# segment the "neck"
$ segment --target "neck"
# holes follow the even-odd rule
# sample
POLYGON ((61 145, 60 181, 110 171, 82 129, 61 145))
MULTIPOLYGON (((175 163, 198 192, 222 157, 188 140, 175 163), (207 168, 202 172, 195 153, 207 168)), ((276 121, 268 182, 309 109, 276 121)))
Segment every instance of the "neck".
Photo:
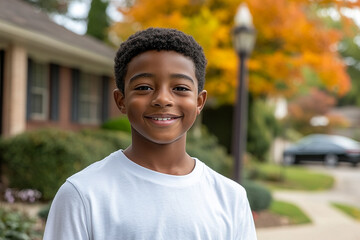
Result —
POLYGON ((185 175, 191 172, 194 168, 195 162, 186 152, 186 134, 179 139, 171 143, 167 144, 159 144, 146 140, 148 139, 134 137, 135 134, 133 132, 132 143, 124 152, 127 157, 134 162, 146 168, 163 173, 167 174, 176 175, 185 175))

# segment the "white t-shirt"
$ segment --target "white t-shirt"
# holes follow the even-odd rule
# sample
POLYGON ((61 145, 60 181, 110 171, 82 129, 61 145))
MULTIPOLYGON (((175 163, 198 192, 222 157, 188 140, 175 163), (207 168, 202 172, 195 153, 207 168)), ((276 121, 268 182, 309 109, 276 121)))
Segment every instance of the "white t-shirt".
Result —
POLYGON ((159 240, 256 240, 256 234, 252 216, 244 188, 230 179, 224 177, 214 171, 197 159, 194 170, 187 175, 179 176, 164 174, 145 168, 131 161, 120 150, 113 153, 101 161, 95 163, 69 178, 59 190, 52 204, 48 218, 43 240, 159 240))

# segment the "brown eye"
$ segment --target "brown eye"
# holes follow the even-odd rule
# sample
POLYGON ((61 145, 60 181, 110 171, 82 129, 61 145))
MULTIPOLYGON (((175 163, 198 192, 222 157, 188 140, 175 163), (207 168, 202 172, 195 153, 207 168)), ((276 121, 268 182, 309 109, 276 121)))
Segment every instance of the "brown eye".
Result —
POLYGON ((134 89, 136 90, 143 91, 147 91, 152 90, 152 88, 148 86, 139 86, 134 89))
POLYGON ((174 90, 177 91, 190 91, 190 89, 185 87, 175 87, 174 90))

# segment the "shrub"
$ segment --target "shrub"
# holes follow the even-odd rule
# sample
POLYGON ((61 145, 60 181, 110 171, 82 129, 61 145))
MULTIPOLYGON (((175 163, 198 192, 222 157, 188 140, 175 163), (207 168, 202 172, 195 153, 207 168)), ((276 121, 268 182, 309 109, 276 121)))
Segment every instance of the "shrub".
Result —
POLYGON ((193 130, 188 133, 187 138, 187 151, 191 157, 196 157, 202 161, 210 167, 216 171, 226 176, 231 177, 232 158, 228 155, 225 148, 218 144, 217 138, 213 135, 208 132, 205 128, 202 128, 200 136, 196 136, 193 130))
POLYGON ((16 211, 10 210, 0 209, 0 239, 9 240, 29 240, 40 239, 41 235, 40 232, 35 230, 35 221, 26 215, 16 211))
POLYGON ((109 149, 104 151, 106 155, 104 157, 110 153, 115 151, 119 149, 124 149, 131 144, 131 136, 129 133, 125 132, 118 131, 102 130, 84 130, 80 132, 81 135, 106 143, 106 147, 109 149))
POLYGON ((131 126, 129 121, 127 117, 125 116, 121 116, 123 117, 107 120, 101 127, 102 129, 113 130, 121 131, 129 133, 131 132, 131 126))
POLYGON ((268 209, 270 206, 272 201, 272 197, 270 191, 264 187, 254 182, 249 180, 245 180, 242 185, 246 190, 251 209, 256 212, 268 209))
POLYGON ((43 200, 49 200, 53 198, 56 192, 66 178, 94 162, 101 159, 116 149, 114 145, 115 140, 109 141, 116 138, 110 133, 91 132, 76 133, 53 129, 42 129, 36 131, 26 132, 9 139, 0 141, 0 159, 6 167, 5 175, 10 182, 10 186, 15 188, 22 189, 30 188, 39 190, 43 195, 43 200))

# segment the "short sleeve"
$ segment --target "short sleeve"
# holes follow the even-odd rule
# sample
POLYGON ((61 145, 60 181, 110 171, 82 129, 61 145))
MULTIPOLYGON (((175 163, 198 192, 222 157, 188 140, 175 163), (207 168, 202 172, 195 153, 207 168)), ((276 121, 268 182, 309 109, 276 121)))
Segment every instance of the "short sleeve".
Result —
POLYGON ((236 240, 257 240, 256 232, 252 212, 248 201, 246 192, 244 190, 244 194, 242 199, 240 208, 241 214, 239 214, 240 217, 239 222, 240 220, 239 225, 240 225, 238 229, 236 240))
POLYGON ((86 211, 83 201, 79 193, 75 187, 69 182, 65 182, 61 187, 57 193, 52 203, 46 224, 43 240, 89 240, 89 231, 87 222, 86 211))

